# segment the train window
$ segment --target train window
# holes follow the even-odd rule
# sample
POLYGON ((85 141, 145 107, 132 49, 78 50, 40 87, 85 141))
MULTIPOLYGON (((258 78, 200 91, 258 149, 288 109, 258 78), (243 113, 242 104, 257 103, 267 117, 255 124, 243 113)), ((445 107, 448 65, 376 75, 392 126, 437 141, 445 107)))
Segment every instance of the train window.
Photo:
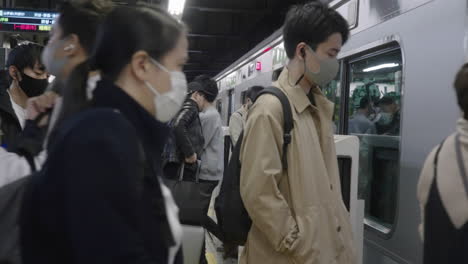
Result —
POLYGON ((400 140, 400 113, 402 90, 401 84, 402 62, 401 50, 397 48, 391 48, 386 50, 350 61, 348 66, 349 86, 349 101, 347 130, 349 134, 358 136, 360 140, 359 184, 358 193, 360 199, 365 199, 365 207, 366 223, 370 226, 385 234, 389 234, 394 224, 397 207, 397 194, 399 174, 400 140))
POLYGON ((327 85, 323 90, 325 96, 331 101, 335 104, 334 114, 333 116, 334 130, 335 134, 337 134, 339 130, 341 105, 341 70, 337 75, 335 79, 328 84, 327 85))

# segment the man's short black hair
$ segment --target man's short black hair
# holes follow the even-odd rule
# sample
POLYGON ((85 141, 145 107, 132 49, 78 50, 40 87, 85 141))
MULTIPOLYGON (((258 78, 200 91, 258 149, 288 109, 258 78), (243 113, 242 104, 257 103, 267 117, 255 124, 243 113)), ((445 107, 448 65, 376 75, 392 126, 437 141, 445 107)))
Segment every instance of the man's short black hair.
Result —
POLYGON ((36 43, 31 42, 27 42, 17 46, 9 52, 6 66, 7 68, 11 66, 15 66, 20 72, 23 72, 25 68, 30 67, 32 70, 37 63, 41 64, 41 54, 44 47, 36 43))
POLYGON ((283 29, 284 46, 289 59, 294 59, 296 47, 299 43, 304 42, 311 46, 311 48, 315 51, 319 44, 325 42, 333 33, 340 33, 344 44, 348 40, 349 34, 349 27, 347 22, 339 13, 322 3, 313 1, 308 3, 294 6, 290 9, 286 17, 283 29))
POLYGON ((216 81, 213 80, 210 76, 206 75, 199 75, 201 76, 197 76, 194 80, 194 82, 201 84, 202 88, 203 89, 197 90, 197 91, 204 95, 204 96, 208 102, 213 103, 216 98, 218 94, 218 87, 216 81))
POLYGON ((457 97, 457 101, 459 106, 464 113, 464 119, 468 120, 468 63, 464 65, 463 65, 457 74, 455 80, 454 85, 457 97))
POLYGON ((367 109, 369 107, 370 103, 369 99, 366 97, 365 97, 360 100, 359 109, 367 109))
POLYGON ((246 93, 246 98, 249 98, 252 102, 256 102, 255 101, 258 95, 264 88, 265 87, 259 86, 253 86, 249 88, 246 93))

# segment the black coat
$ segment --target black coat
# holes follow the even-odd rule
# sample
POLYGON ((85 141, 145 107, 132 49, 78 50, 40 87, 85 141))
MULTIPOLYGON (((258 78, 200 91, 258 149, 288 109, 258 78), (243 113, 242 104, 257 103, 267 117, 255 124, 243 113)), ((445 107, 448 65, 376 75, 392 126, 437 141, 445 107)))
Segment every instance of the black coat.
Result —
POLYGON ((11 102, 10 97, 5 87, 1 87, 0 90, 0 135, 0 141, 2 146, 9 150, 13 149, 15 146, 22 130, 20 123, 15 113, 11 102))
POLYGON ((204 146, 204 140, 201 123, 199 116, 199 112, 197 103, 193 100, 189 98, 184 103, 182 108, 176 117, 173 124, 175 137, 178 150, 181 152, 184 158, 187 158, 191 156, 195 153, 200 157, 204 146))
POLYGON ((49 156, 41 172, 31 180, 31 188, 26 194, 21 224, 21 239, 24 264, 93 263, 105 264, 134 263, 167 263, 168 249, 174 243, 167 218, 159 181, 161 152, 168 133, 168 126, 158 122, 129 96, 110 81, 100 81, 94 93, 94 107, 77 114, 60 125, 49 146, 49 156))
POLYGON ((172 133, 167 141, 162 158, 165 166, 170 163, 175 164, 180 164, 175 166, 177 167, 187 158, 191 157, 195 152, 200 159, 204 146, 204 140, 201 123, 199 116, 199 112, 197 103, 189 97, 184 103, 182 108, 170 123, 172 129, 172 133))

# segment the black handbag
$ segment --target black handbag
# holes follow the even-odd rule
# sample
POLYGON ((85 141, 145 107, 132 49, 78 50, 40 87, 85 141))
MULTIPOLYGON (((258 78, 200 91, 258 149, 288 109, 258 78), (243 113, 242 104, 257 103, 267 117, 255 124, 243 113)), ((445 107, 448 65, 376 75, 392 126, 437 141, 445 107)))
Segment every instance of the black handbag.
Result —
POLYGON ((185 164, 182 164, 179 173, 178 179, 164 179, 164 181, 167 186, 172 192, 175 201, 179 208, 179 218, 181 223, 185 225, 189 225, 202 226, 208 216, 207 215, 207 209, 209 206, 211 199, 211 195, 208 195, 206 191, 202 191, 211 188, 211 183, 204 183, 199 181, 200 167, 200 163, 198 160, 196 172, 194 179, 184 179, 184 175, 186 171, 185 164))

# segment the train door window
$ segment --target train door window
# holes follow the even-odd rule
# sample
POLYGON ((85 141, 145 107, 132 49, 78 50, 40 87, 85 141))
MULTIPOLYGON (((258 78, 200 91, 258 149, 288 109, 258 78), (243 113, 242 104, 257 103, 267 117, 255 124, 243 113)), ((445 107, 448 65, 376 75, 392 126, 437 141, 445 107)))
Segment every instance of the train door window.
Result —
POLYGON ((348 89, 349 94, 347 129, 348 134, 359 136, 360 142, 359 186, 358 191, 359 198, 365 200, 365 221, 367 225, 380 232, 389 235, 395 222, 395 217, 397 209, 397 197, 399 173, 400 141, 400 114, 402 90, 401 84, 402 68, 402 55, 399 47, 393 47, 352 60, 347 67, 349 80, 348 89))
POLYGON ((340 70, 335 79, 325 86, 323 90, 324 95, 331 101, 335 104, 335 106, 333 118, 334 130, 335 134, 337 134, 339 130, 340 125, 341 103, 341 70, 340 70))

